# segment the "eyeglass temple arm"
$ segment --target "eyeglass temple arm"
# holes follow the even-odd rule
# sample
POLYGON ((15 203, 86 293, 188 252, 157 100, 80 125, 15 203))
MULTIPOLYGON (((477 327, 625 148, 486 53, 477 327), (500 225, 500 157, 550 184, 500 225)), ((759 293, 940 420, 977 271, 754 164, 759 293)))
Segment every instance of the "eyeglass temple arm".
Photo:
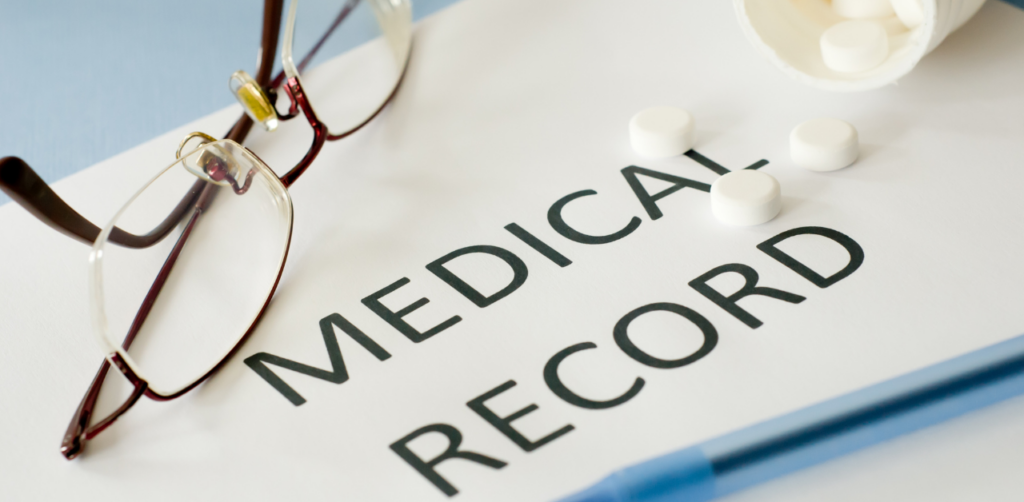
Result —
MULTIPOLYGON (((76 211, 58 196, 26 162, 16 157, 0 157, 0 190, 42 222, 63 233, 86 244, 92 244, 101 232, 100 228, 76 211)), ((258 56, 257 82, 263 85, 269 84, 278 42, 283 0, 265 0, 261 44, 258 56)), ((123 246, 138 248, 150 246, 162 240, 185 215, 198 196, 199 190, 192 190, 161 224, 145 235, 135 235, 117 228, 112 231, 110 241, 123 246)), ((247 115, 243 114, 229 131, 226 137, 238 142, 244 141, 253 124, 247 115)))
POLYGON ((21 159, 16 157, 5 157, 0 160, 0 190, 38 219, 57 230, 71 237, 91 245, 101 230, 69 206, 40 178, 38 174, 21 159))
MULTIPOLYGON (((26 163, 22 159, 15 157, 5 157, 0 160, 0 190, 38 219, 58 231, 66 235, 89 245, 93 244, 100 233, 101 229, 72 208, 52 190, 50 186, 26 163)), ((143 248, 148 247, 162 240, 182 219, 195 202, 205 182, 200 179, 168 216, 158 225, 148 233, 141 235, 134 234, 115 227, 110 234, 109 240, 118 245, 134 248, 143 248)), ((249 117, 243 115, 230 130, 227 137, 240 142, 247 135, 253 124, 249 117)))
MULTIPOLYGON (((63 201, 22 159, 15 157, 0 158, 0 189, 39 220, 64 234, 90 245, 95 241, 101 230, 63 201)), ((142 248, 150 246, 160 241, 170 232, 196 200, 199 191, 193 189, 163 221, 148 233, 141 235, 136 235, 115 227, 112 231, 109 240, 119 245, 135 248, 142 248)))
MULTIPOLYGON (((89 245, 94 242, 102 230, 72 208, 56 194, 48 184, 26 163, 18 157, 5 157, 0 160, 0 190, 38 219, 58 231, 89 245)), ((143 248, 148 247, 162 240, 182 219, 186 213, 193 205, 205 182, 200 180, 167 217, 149 233, 142 235, 136 235, 115 227, 112 231, 109 240, 118 245, 134 248, 143 248)), ((234 125, 225 137, 240 142, 246 137, 253 124, 247 115, 243 115, 234 125)))

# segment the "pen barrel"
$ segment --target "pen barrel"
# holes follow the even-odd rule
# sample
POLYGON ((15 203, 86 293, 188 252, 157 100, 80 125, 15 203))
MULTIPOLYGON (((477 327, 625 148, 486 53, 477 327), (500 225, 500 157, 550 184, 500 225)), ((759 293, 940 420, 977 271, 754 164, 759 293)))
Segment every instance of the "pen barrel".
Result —
POLYGON ((697 446, 710 461, 715 480, 715 498, 750 486, 839 456, 992 404, 1024 392, 1024 337, 1017 338, 815 405, 714 439, 697 446))
POLYGON ((595 485, 559 502, 701 502, 734 492, 753 485, 842 455, 1024 393, 1024 334, 1014 338, 955 358, 716 438, 686 449, 617 471, 595 485))

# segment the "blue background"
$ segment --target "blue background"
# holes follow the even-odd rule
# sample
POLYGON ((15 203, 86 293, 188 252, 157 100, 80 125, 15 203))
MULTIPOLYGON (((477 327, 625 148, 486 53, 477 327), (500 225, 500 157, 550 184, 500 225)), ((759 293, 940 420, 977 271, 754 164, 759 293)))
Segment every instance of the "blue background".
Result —
MULTIPOLYGON (((227 86, 229 76, 239 68, 255 74, 257 53, 261 38, 263 2, 258 0, 78 0, 74 1, 40 0, 24 1, 0 0, 0 132, 0 156, 20 156, 51 183, 235 102, 227 86)), ((302 57, 340 10, 343 0, 301 0, 300 22, 314 17, 324 21, 322 27, 299 22, 295 43, 296 57, 302 57), (307 11, 320 11, 309 17, 307 11)), ((378 35, 372 16, 352 14, 318 54, 317 60, 328 59, 378 35)), ((457 0, 413 0, 415 19, 421 19, 457 0)), ((276 54, 275 67, 280 69, 280 53, 276 54)), ((10 201, 0 193, 0 204, 10 201)), ((363 1, 358 9, 368 9, 363 1)))
MULTIPOLYGON (((0 5, 0 94, 4 108, 0 124, 0 156, 21 156, 50 183, 235 102, 227 88, 228 76, 238 68, 254 73, 261 32, 262 4, 259 0, 175 1, 82 0, 76 1, 38 0, 29 1, 1 0, 0 5)), ((371 17, 353 16, 354 23, 347 23, 321 51, 319 59, 332 57, 375 36, 371 17)), ((322 10, 322 19, 331 20, 343 0, 302 0, 302 10, 322 10)), ((457 0, 414 0, 414 17, 419 20, 457 0)), ((300 25, 296 37, 296 55, 303 54, 322 29, 300 25)), ((1023 8, 1024 0, 1005 0, 1023 8)), ((9 200, 0 194, 0 205, 9 200)))

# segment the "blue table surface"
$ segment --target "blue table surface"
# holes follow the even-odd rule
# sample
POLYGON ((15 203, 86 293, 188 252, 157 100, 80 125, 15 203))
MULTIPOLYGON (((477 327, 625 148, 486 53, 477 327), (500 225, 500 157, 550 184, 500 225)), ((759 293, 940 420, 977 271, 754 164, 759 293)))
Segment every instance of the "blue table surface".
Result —
MULTIPOLYGON (((0 0, 0 90, 4 111, 0 125, 0 156, 19 156, 27 162, 48 182, 53 182, 236 102, 227 87, 229 75, 240 68, 254 74, 262 27, 263 2, 255 0, 146 0, 36 0, 30 1, 0 0)), ((353 14, 323 47, 312 64, 329 59, 378 35, 372 16, 353 14)), ((300 21, 308 18, 305 11, 316 11, 325 24, 334 18, 344 0, 302 0, 300 21)), ((303 55, 324 30, 298 23, 294 48, 297 55, 303 55)), ((448 6, 457 0, 412 0, 416 20, 448 6)), ((280 69, 280 51, 275 57, 276 69, 280 69)), ((10 201, 0 193, 0 205, 10 201)), ((363 1, 358 8, 369 9, 363 1)))
MULTIPOLYGON (((5 109, 0 125, 0 156, 21 156, 49 182, 53 182, 150 139, 220 109, 235 101, 227 89, 228 76, 238 68, 254 73, 261 29, 262 3, 254 0, 180 0, 170 1, 94 0, 63 1, 49 0, 1 0, 0 13, 0 68, 4 69, 0 83, 5 109)), ((371 17, 355 17, 321 51, 319 60, 332 57, 375 36, 371 17)), ((302 8, 322 11, 324 19, 332 19, 342 0, 302 0, 302 8)), ((413 0, 417 20, 453 3, 457 0, 413 0)), ((295 52, 303 55, 318 34, 298 26, 295 52)), ((1024 0, 1004 0, 1023 8, 1024 0)), ((0 205, 9 201, 0 193, 0 205)))

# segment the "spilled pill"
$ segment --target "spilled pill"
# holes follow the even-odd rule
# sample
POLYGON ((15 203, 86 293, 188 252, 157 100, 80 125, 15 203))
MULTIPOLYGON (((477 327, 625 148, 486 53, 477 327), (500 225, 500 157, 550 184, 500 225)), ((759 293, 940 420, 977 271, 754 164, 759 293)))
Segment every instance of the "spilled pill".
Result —
POLYGON ((894 15, 894 7, 889 0, 832 0, 832 5, 833 11, 844 18, 853 19, 884 18, 894 15))
POLYGON ((847 122, 833 118, 816 118, 804 122, 795 127, 790 134, 790 149, 792 161, 798 166, 813 171, 834 171, 850 165, 856 160, 859 154, 859 142, 857 130, 847 122))
POLYGON ((720 222, 734 226, 752 226, 767 222, 776 216, 781 209, 781 189, 776 179, 769 175, 755 170, 742 170, 728 173, 722 176, 712 184, 710 193, 712 212, 720 222))
POLYGON ((633 116, 629 123, 630 139, 632 147, 639 155, 650 158, 662 158, 680 155, 692 148, 694 141, 694 119, 687 111, 676 107, 663 106, 644 109, 633 116))
POLYGON ((821 52, 826 66, 834 71, 846 73, 854 73, 869 70, 878 66, 888 57, 889 51, 888 35, 881 25, 872 21, 855 20, 840 22, 825 30, 820 39, 821 52))

